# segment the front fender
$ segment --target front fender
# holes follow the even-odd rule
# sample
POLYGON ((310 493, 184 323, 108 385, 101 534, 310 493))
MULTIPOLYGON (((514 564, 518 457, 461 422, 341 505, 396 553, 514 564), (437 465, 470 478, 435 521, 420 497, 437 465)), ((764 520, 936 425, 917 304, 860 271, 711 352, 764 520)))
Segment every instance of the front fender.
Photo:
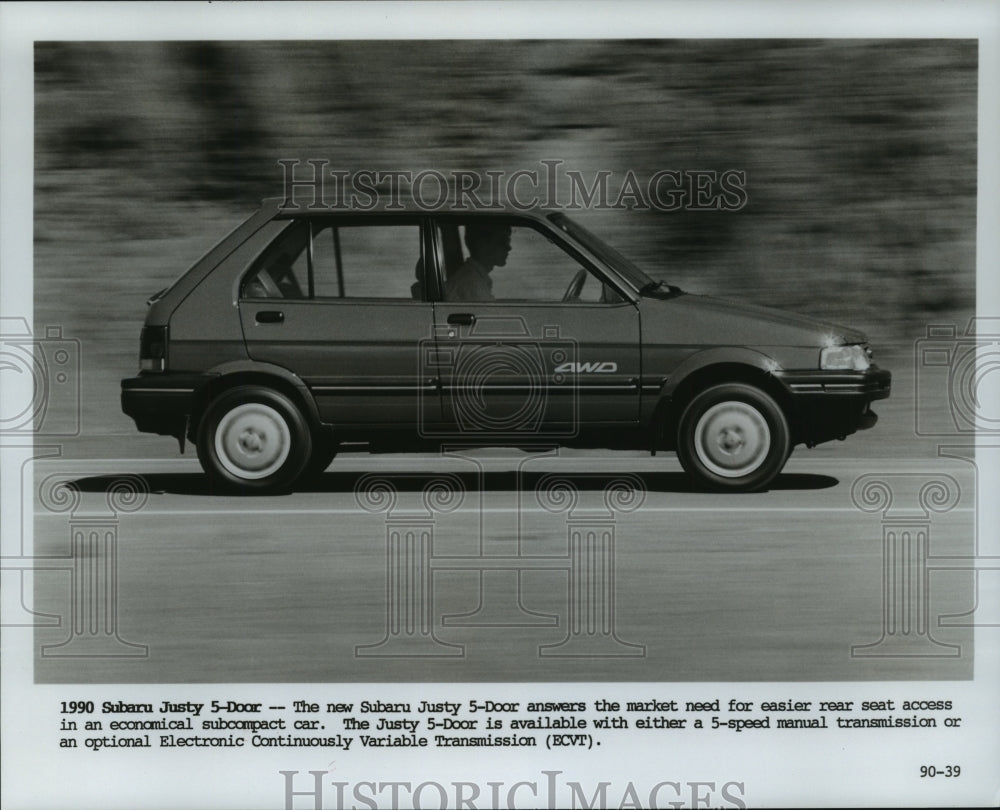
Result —
POLYGON ((644 418, 654 447, 671 449, 680 408, 695 392, 713 384, 725 382, 744 382, 756 385, 770 392, 785 406, 789 396, 788 389, 772 374, 777 365, 770 356, 760 351, 743 347, 713 347, 695 352, 684 358, 668 376, 660 378, 656 383, 644 385, 644 418))
POLYGON ((744 347, 715 347, 695 352, 683 360, 662 383, 658 390, 658 396, 670 398, 690 377, 703 369, 714 366, 743 366, 752 368, 769 375, 776 367, 772 358, 762 352, 744 347))

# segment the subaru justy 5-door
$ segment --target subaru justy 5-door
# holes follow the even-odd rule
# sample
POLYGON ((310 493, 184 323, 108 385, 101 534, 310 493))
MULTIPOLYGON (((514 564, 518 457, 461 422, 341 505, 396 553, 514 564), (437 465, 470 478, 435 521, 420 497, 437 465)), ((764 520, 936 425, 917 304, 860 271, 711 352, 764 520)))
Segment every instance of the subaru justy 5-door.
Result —
POLYGON ((341 447, 366 448, 374 452, 425 451, 452 445, 673 450, 697 486, 720 491, 763 490, 777 477, 795 445, 813 446, 875 425, 871 402, 890 396, 891 375, 876 365, 866 337, 856 330, 748 304, 691 294, 652 276, 563 213, 542 210, 428 211, 410 203, 367 211, 309 210, 277 198, 265 203, 168 288, 151 298, 140 338, 140 373, 122 381, 121 406, 140 430, 192 442, 213 486, 249 493, 283 490, 326 469, 341 447))

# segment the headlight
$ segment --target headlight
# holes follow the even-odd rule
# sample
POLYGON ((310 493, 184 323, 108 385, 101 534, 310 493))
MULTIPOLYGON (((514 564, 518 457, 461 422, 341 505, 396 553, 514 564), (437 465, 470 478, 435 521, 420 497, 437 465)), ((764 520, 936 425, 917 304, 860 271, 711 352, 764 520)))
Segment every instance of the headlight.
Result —
POLYGON ((862 346, 857 344, 850 344, 825 348, 821 351, 820 364, 820 369, 866 371, 870 366, 869 357, 862 346))

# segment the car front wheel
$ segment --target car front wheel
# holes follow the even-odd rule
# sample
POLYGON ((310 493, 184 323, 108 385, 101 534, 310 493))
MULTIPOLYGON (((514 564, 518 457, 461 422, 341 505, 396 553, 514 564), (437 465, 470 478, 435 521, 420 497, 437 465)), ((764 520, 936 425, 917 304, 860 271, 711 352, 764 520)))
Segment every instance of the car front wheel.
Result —
POLYGON ((198 435, 198 457, 204 469, 214 484, 239 491, 270 492, 287 488, 301 475, 312 453, 311 431, 300 411, 284 394, 271 389, 255 386, 240 386, 225 391, 210 403, 202 419, 198 435))
POLYGON ((716 491, 752 491, 765 488, 780 473, 791 450, 790 433, 787 420, 781 408, 769 394, 754 386, 741 383, 730 383, 713 386, 696 395, 683 411, 679 424, 677 442, 678 457, 685 471, 700 484, 716 491))

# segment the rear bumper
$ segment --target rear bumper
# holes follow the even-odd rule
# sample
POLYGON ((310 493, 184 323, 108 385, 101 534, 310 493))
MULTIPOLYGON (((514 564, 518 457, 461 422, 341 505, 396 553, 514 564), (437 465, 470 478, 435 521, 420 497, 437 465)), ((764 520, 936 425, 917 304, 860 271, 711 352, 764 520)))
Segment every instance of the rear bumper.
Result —
POLYGON ((870 409, 871 402, 889 397, 891 393, 891 372, 874 366, 863 372, 841 371, 782 371, 775 374, 791 392, 795 440, 811 445, 845 437, 851 433, 873 427, 878 417, 870 409))
POLYGON ((133 419, 138 431, 173 436, 179 438, 183 436, 195 393, 208 379, 204 374, 182 375, 151 373, 121 380, 121 406, 124 413, 133 419))

